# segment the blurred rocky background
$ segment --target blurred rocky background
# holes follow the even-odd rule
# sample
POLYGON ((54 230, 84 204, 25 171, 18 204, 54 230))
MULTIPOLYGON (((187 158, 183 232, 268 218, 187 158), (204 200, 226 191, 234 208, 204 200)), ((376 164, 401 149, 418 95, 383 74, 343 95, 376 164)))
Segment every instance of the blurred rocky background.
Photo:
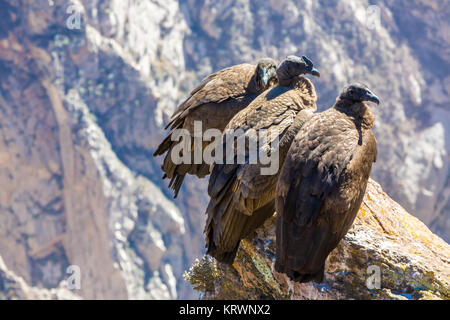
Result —
POLYGON ((375 110, 377 117, 375 132, 379 147, 379 156, 372 175, 389 195, 446 241, 450 239, 450 172, 449 168, 450 130, 450 2, 435 0, 338 1, 286 0, 19 0, 0 0, 0 204, 0 297, 36 298, 155 299, 195 298, 199 296, 183 279, 183 273, 203 252, 204 209, 207 202, 206 181, 189 179, 175 201, 161 178, 160 160, 152 157, 153 150, 164 136, 163 126, 176 106, 203 76, 223 67, 268 56, 282 59, 289 54, 306 54, 315 62, 323 76, 315 81, 321 110, 331 106, 340 88, 352 81, 364 81, 382 98, 382 104, 375 110), (65 289, 67 279, 73 275, 71 265, 77 265, 81 273, 81 287, 72 291, 65 289))

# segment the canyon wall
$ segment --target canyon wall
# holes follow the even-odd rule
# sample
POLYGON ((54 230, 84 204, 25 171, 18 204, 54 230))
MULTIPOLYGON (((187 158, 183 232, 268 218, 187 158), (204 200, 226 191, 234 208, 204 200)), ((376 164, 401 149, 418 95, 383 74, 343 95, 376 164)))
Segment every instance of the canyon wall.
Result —
POLYGON ((315 62, 323 76, 315 81, 321 110, 332 105, 339 90, 347 83, 358 80, 367 83, 383 102, 374 112, 378 115, 375 130, 379 148, 379 157, 372 174, 388 194, 448 242, 450 238, 449 133, 450 54, 449 2, 421 0, 384 1, 236 0, 106 0, 102 1, 0 0, 0 253, 6 268, 30 286, 45 289, 59 288, 69 275, 66 269, 73 265, 80 267, 82 284, 73 294, 83 298, 140 299, 196 298, 198 294, 183 280, 183 272, 204 253, 203 230, 207 180, 187 179, 176 201, 161 179, 160 159, 153 159, 152 153, 165 134, 163 127, 174 109, 203 76, 223 67, 268 56, 280 59, 289 54, 306 54, 315 62))

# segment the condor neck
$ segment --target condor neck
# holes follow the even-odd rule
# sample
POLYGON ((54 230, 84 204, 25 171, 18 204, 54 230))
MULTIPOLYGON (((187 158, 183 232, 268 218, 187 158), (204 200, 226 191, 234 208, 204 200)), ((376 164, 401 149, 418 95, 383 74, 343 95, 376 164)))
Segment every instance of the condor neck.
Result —
POLYGON ((297 92, 298 96, 302 102, 302 109, 306 108, 310 108, 316 110, 317 108, 316 103, 317 99, 317 95, 313 83, 308 79, 302 76, 297 76, 292 84, 292 88, 297 92))
POLYGON ((362 102, 358 102, 347 100, 338 100, 335 106, 336 109, 341 112, 346 114, 348 116, 354 118, 354 121, 361 122, 362 126, 367 129, 371 129, 374 125, 375 119, 375 115, 371 112, 370 108, 366 103, 362 102))
POLYGON ((306 80, 309 80, 304 77, 300 75, 296 75, 298 76, 293 76, 289 78, 285 78, 279 79, 278 85, 285 87, 289 87, 293 88, 296 87, 302 83, 306 80))

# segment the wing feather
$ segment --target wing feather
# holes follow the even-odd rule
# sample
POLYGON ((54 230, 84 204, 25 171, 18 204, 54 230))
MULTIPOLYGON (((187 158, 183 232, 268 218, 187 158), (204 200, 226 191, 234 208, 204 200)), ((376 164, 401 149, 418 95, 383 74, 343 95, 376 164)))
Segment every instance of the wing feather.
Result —
POLYGON ((222 70, 210 75, 203 79, 200 85, 191 92, 191 96, 187 99, 176 109, 171 118, 171 120, 166 127, 172 129, 177 128, 180 122, 191 112, 201 105, 209 103, 219 103, 231 98, 234 98, 242 96, 247 92, 248 85, 255 72, 256 66, 249 64, 240 64, 222 70))

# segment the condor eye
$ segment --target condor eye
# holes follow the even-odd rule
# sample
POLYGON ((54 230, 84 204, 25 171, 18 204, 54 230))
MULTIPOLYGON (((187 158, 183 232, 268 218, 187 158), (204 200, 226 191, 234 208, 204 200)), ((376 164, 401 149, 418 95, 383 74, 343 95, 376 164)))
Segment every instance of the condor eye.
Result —
POLYGON ((349 92, 352 96, 355 92, 353 89, 349 91, 349 92))

